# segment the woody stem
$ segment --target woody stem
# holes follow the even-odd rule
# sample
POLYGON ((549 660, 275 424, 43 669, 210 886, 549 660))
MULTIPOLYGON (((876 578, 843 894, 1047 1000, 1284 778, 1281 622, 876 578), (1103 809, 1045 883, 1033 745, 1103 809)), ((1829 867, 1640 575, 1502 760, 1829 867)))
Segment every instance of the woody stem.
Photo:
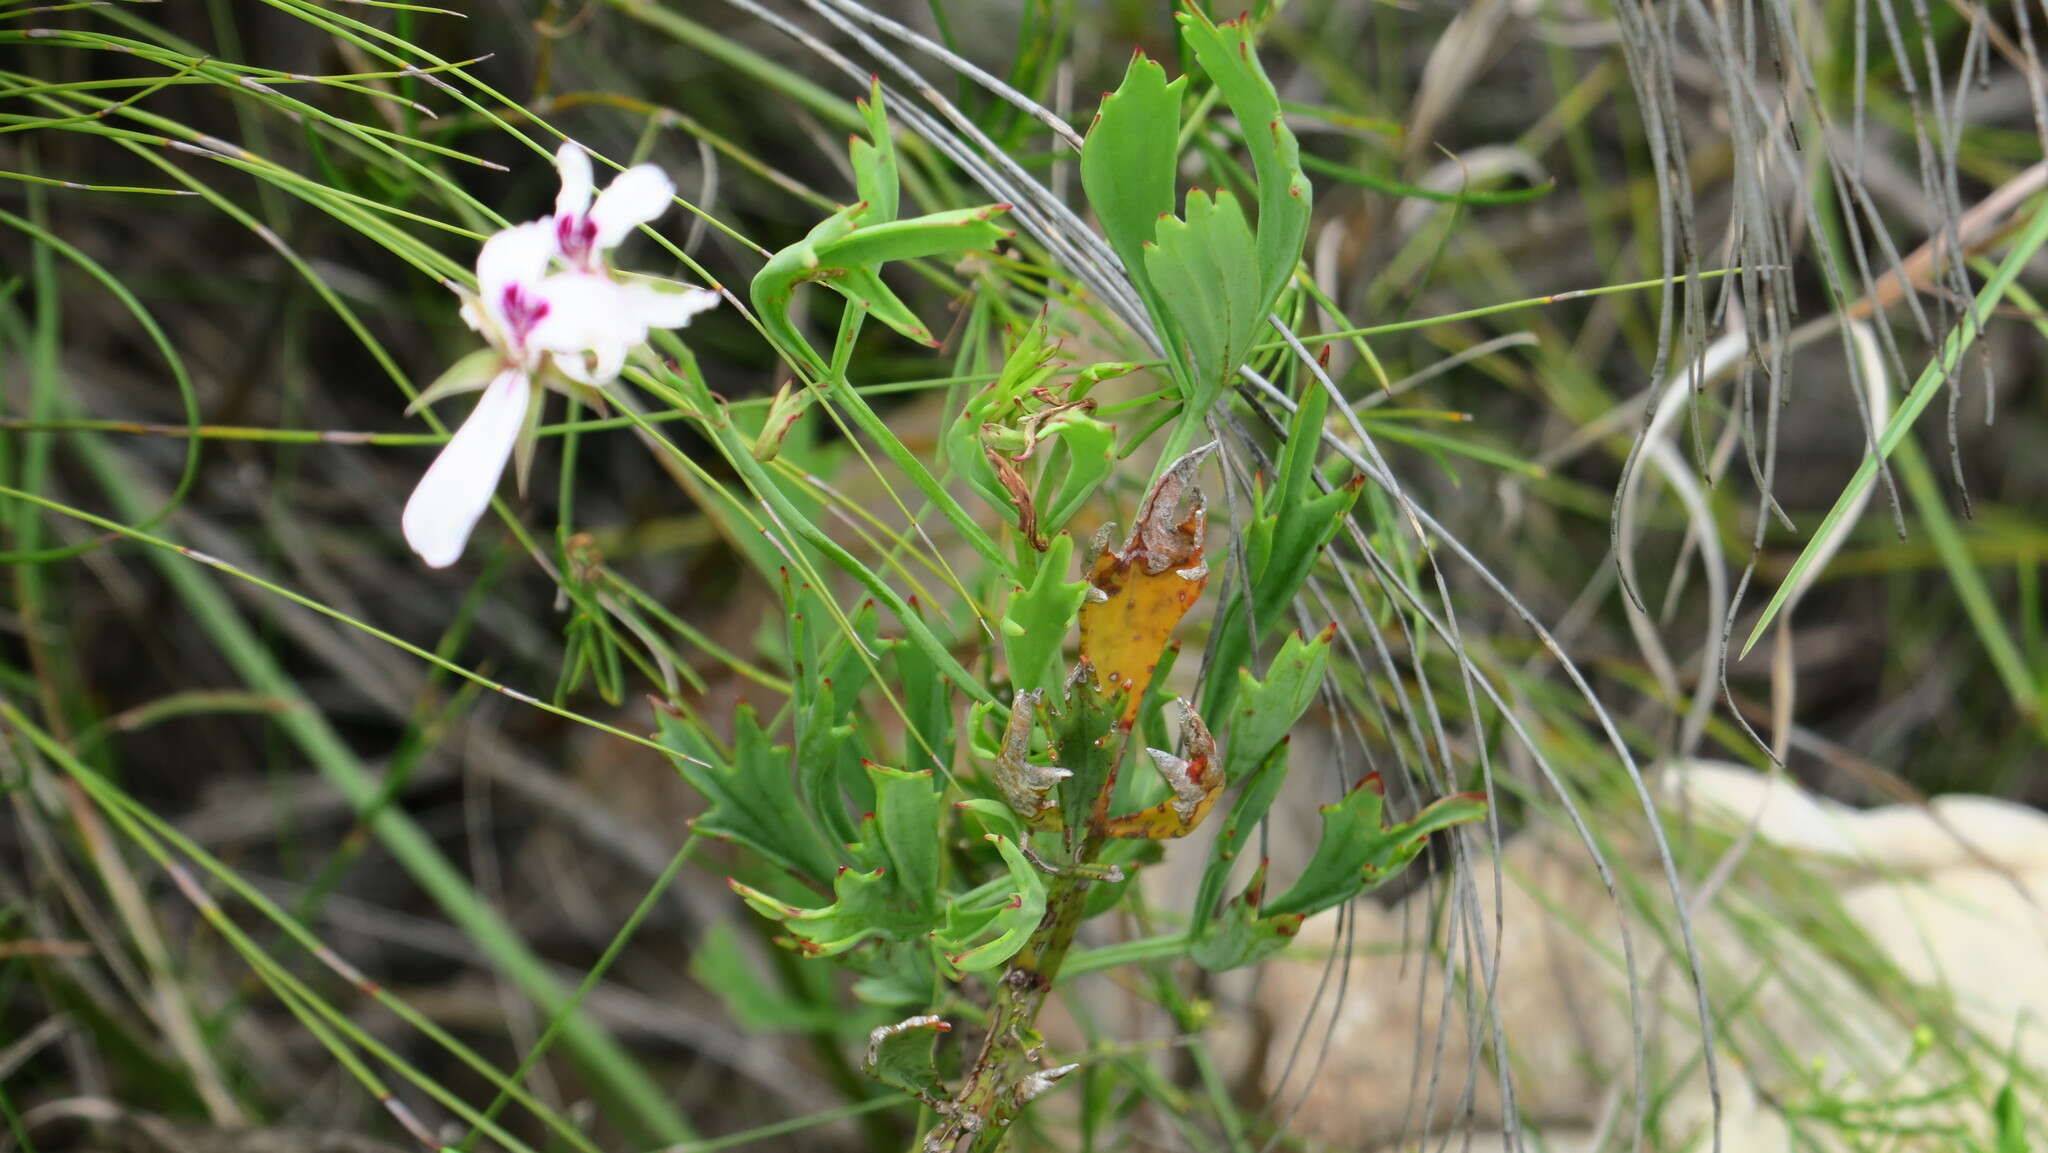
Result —
MULTIPOLYGON (((1022 950, 1009 963, 998 985, 982 1047, 968 1076, 953 1099, 942 1135, 950 1138, 952 1150, 964 1147, 968 1153, 995 1153, 1003 1146, 1011 1122, 1022 1104, 1013 1091, 1030 1069, 1027 1039, 1074 940, 1084 912, 1091 878, 1072 869, 1051 879, 1044 916, 1022 950)), ((1076 859, 1088 861, 1101 846, 1099 833, 1086 837, 1076 859)))

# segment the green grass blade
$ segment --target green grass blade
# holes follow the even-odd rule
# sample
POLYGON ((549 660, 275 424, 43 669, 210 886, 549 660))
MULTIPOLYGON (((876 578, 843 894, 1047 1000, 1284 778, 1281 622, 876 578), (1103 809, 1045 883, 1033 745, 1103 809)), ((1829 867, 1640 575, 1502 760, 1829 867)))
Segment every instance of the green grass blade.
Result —
POLYGON ((1962 356, 1982 332, 1986 319, 1992 315, 2023 268, 2048 239, 2048 198, 2037 198, 2025 227, 1979 292, 1968 313, 1963 316, 1944 341, 1940 352, 1926 367, 1878 439, 1876 454, 1867 455, 1774 593, 1739 653, 1745 657, 1776 617, 1793 591, 1803 586, 1819 555, 1816 545, 1831 538, 1838 523, 1875 482, 1880 462, 1890 457, 1960 363, 1962 356))

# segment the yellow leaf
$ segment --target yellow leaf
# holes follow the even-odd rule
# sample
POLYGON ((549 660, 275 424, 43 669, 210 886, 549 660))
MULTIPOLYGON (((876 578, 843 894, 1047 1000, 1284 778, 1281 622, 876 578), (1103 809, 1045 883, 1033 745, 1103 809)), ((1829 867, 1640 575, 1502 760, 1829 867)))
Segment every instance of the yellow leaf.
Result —
POLYGON ((1203 722, 1186 700, 1179 700, 1184 757, 1151 748, 1145 750, 1175 795, 1147 809, 1110 820, 1105 827, 1106 836, 1117 838, 1161 840, 1185 836, 1196 828, 1214 806, 1225 782, 1214 741, 1203 722))
POLYGON ((1203 590, 1208 570, 1203 558, 1204 501, 1191 481, 1202 460, 1216 447, 1212 444, 1186 454, 1166 470, 1147 495, 1130 536, 1119 550, 1102 546, 1087 577, 1091 588, 1079 615, 1081 656, 1095 671, 1097 692, 1105 694, 1126 692, 1121 723, 1128 730, 1172 632, 1203 590))

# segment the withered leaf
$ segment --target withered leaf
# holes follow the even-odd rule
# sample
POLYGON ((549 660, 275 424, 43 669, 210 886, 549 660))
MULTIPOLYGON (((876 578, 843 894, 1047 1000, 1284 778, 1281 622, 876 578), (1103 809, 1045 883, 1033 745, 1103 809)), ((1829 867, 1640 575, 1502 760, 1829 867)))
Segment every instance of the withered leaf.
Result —
POLYGON ((1043 690, 1029 690, 1016 695, 995 766, 995 782, 1006 803, 1025 823, 1037 826, 1051 826, 1059 823, 1058 798, 1053 792, 1060 782, 1072 776, 1070 771, 1061 767, 1034 765, 1029 760, 1032 725, 1043 697, 1043 690))
POLYGON ((1119 550, 1104 546, 1095 558, 1088 579, 1092 590, 1080 612, 1081 654, 1097 671, 1096 689, 1101 693, 1127 692, 1121 723, 1129 727, 1171 634, 1201 592, 1209 570, 1203 558, 1204 500, 1193 480, 1202 462, 1216 447, 1213 442, 1184 455, 1166 469, 1145 498, 1130 535, 1119 550))
POLYGON ((1050 543, 1038 531, 1038 514, 1029 484, 1013 461, 991 447, 984 447, 984 453, 999 482, 1017 510, 1019 531, 1036 551, 1045 552, 1050 543))
POLYGON ((1176 700, 1181 716, 1181 744, 1185 757, 1150 747, 1145 750, 1174 793, 1170 798, 1138 812, 1111 819, 1105 828, 1108 837, 1161 840, 1185 836, 1198 826, 1214 806, 1225 782, 1214 740, 1199 716, 1185 700, 1176 700))

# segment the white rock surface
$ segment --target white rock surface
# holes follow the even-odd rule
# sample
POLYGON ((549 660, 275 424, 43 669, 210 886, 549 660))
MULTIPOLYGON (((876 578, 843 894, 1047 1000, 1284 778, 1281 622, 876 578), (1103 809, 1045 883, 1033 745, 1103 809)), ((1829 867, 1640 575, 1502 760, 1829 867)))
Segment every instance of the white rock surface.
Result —
MULTIPOLYGON (((1982 796, 1859 811, 1738 766, 1693 762, 1657 775, 1671 835, 1689 815, 1701 873, 1723 858, 1733 865, 1695 924, 1721 1029, 1722 1148, 1730 1152, 1880 1148, 1897 1153, 1965 1150, 1963 1133, 1989 1147, 1992 1097, 2006 1078, 2003 1054, 2013 1052, 2037 1074, 2048 1067, 2048 815, 1982 796), (1938 1093, 1962 1083, 1967 1091, 1851 1118, 1961 1131, 1887 1138, 1819 1121, 1813 1113, 1829 1101, 1878 1102, 1938 1093)), ((1426 1123, 1434 1138, 1471 1129, 1475 1150, 1500 1148, 1502 1097, 1485 1020, 1452 1006, 1434 1099, 1411 1093, 1420 1056, 1423 1085, 1445 1007, 1443 966, 1421 948, 1440 896, 1420 893, 1404 907, 1359 906, 1343 1004, 1315 997, 1337 920, 1312 920, 1295 952, 1237 992, 1277 1047, 1259 1073, 1273 1092, 1297 1029, 1313 1019, 1305 1066, 1334 1015, 1330 1051, 1291 1128, 1333 1149, 1414 1149, 1426 1123)), ((1616 912, 1580 844, 1550 835, 1520 835, 1502 852, 1502 944, 1497 992, 1526 1148, 1570 1151, 1629 1148, 1635 1063, 1616 912)), ((1646 1149, 1706 1149, 1710 1112, 1690 985, 1658 922, 1630 920, 1643 984, 1645 1042, 1657 1110, 1646 1149)), ((1621 881, 1670 912, 1655 857, 1624 848, 1613 861, 1621 881)), ((1478 862, 1479 918, 1490 938, 1495 918, 1490 862, 1478 862)), ((2048 1133, 2048 1115, 2037 1090, 2022 1098, 2038 1132, 2048 1133)), ((1291 1106, 1304 1079, 1300 1068, 1280 1099, 1291 1106)))

